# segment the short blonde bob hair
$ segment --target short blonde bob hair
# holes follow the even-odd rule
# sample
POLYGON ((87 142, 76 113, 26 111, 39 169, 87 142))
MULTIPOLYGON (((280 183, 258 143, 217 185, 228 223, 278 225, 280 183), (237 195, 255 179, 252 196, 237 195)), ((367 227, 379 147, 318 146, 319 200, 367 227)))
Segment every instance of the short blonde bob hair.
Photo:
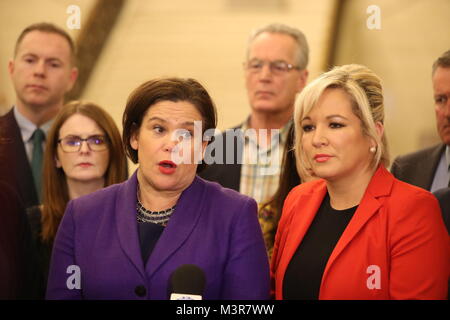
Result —
POLYGON ((376 168, 381 162, 386 168, 389 164, 389 155, 386 137, 384 131, 382 137, 378 136, 376 128, 376 122, 384 123, 384 107, 381 82, 378 76, 365 66, 353 64, 336 67, 320 76, 304 88, 297 98, 295 104, 294 118, 295 128, 295 151, 297 162, 297 169, 301 177, 306 179, 312 175, 310 162, 306 156, 302 147, 302 142, 303 131, 301 126, 301 122, 310 112, 316 105, 319 99, 326 89, 338 88, 344 90, 347 94, 350 100, 353 112, 361 121, 362 133, 375 141, 377 146, 372 165, 376 168))

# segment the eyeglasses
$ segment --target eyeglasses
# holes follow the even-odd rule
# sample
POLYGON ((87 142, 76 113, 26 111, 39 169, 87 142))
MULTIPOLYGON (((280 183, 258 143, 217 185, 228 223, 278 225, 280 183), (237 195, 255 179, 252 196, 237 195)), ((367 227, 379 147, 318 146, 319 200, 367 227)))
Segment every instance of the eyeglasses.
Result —
POLYGON ((257 73, 261 71, 265 64, 269 64, 269 68, 272 73, 277 75, 284 74, 288 72, 293 69, 301 70, 300 69, 299 67, 298 67, 281 60, 271 61, 264 61, 256 59, 253 59, 244 64, 246 65, 245 66, 249 72, 253 73, 257 73))
POLYGON ((87 142, 88 148, 92 151, 102 151, 107 149, 108 145, 108 141, 106 137, 102 135, 94 135, 87 138, 83 139, 77 136, 68 136, 58 140, 58 142, 64 152, 80 152, 83 141, 87 142))

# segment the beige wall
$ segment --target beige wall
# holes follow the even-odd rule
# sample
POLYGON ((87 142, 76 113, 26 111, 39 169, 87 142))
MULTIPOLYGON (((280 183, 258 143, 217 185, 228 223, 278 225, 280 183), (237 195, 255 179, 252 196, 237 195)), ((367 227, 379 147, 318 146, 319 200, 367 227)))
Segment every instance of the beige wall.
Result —
MULTIPOLYGON (((324 0, 312 2, 305 0, 288 0, 272 1, 197 0, 193 1, 177 0, 127 0, 124 9, 83 95, 83 99, 92 100, 108 108, 116 120, 120 122, 125 102, 130 92, 141 83, 154 77, 169 76, 194 77, 202 82, 209 90, 218 107, 220 128, 225 128, 239 123, 249 112, 244 86, 242 66, 248 34, 254 28, 272 22, 281 22, 293 25, 303 30, 309 39, 312 53, 310 67, 312 76, 319 74, 324 61, 326 45, 330 28, 329 17, 332 13, 334 0, 324 0)), ((54 1, 46 0, 32 1, 2 1, 0 17, 19 17, 1 40, 5 44, 0 52, 2 81, 0 85, 0 93, 4 101, 0 102, 6 109, 14 100, 14 93, 8 79, 6 66, 16 38, 23 26, 36 21, 48 20, 64 26, 66 17, 65 10, 68 4, 78 4, 86 17, 93 1, 54 1)), ((2 19, 4 25, 12 19, 2 19)), ((77 32, 71 32, 75 37, 77 32)))
POLYGON ((439 140, 436 129, 432 95, 431 74, 431 65, 437 57, 450 48, 450 0, 376 0, 352 0, 347 2, 342 20, 337 50, 335 64, 359 63, 367 65, 382 78, 384 86, 387 136, 391 147, 391 157, 431 145, 439 140), (381 30, 369 30, 366 26, 366 21, 369 16, 366 12, 367 7, 373 4, 378 5, 381 11, 381 30))
MULTIPOLYGON (((96 102, 109 110, 119 126, 124 106, 129 93, 142 82, 155 77, 170 76, 192 77, 199 80, 207 87, 216 103, 219 114, 219 128, 223 129, 237 124, 245 118, 249 111, 244 85, 242 64, 244 60, 247 37, 252 29, 270 22, 281 22, 295 26, 304 31, 310 43, 311 50, 310 73, 312 79, 323 71, 332 24, 331 20, 335 0, 263 0, 197 0, 193 1, 177 0, 128 0, 92 75, 82 98, 96 102)), ((432 103, 430 76, 431 65, 435 58, 450 47, 450 21, 447 16, 450 11, 450 0, 379 0, 375 1, 349 0, 344 9, 335 57, 335 64, 360 63, 368 65, 383 79, 385 91, 387 120, 386 125, 392 156, 411 151, 437 141, 432 103), (381 10, 381 30, 368 30, 366 26, 367 17, 366 8, 372 4, 378 5, 381 10)), ((7 71, 7 63, 11 56, 16 38, 22 29, 30 23, 45 20, 64 26, 67 18, 66 7, 71 4, 79 5, 82 11, 82 20, 87 17, 95 0, 1 0, 0 8, 0 113, 6 111, 14 101, 14 94, 7 71)), ((72 36, 77 37, 77 31, 68 30, 72 36)))
POLYGON ((328 33, 327 24, 320 23, 312 17, 323 17, 325 22, 330 13, 332 1, 316 1, 314 5, 307 1, 279 1, 285 5, 278 9, 272 7, 268 12, 262 9, 256 12, 248 8, 233 7, 238 1, 222 0, 218 1, 202 0, 191 1, 177 0, 164 1, 158 0, 149 1, 129 0, 121 18, 92 77, 84 96, 101 104, 110 107, 116 120, 120 121, 124 105, 130 92, 141 83, 154 77, 169 76, 192 77, 198 79, 207 87, 217 106, 219 115, 219 128, 225 128, 238 124, 246 117, 249 111, 244 85, 242 64, 244 60, 247 37, 250 31, 256 27, 271 22, 282 22, 293 25, 303 30, 310 40, 313 54, 311 65, 314 74, 318 74, 323 54, 323 44, 328 33))

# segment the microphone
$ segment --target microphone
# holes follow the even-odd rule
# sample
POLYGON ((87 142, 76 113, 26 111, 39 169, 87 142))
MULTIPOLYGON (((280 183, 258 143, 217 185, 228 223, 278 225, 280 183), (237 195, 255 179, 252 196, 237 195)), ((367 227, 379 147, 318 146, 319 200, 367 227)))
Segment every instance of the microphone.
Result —
POLYGON ((177 268, 172 274, 170 278, 170 300, 202 300, 203 291, 205 287, 206 279, 204 272, 202 269, 195 265, 189 264, 185 264, 177 268))

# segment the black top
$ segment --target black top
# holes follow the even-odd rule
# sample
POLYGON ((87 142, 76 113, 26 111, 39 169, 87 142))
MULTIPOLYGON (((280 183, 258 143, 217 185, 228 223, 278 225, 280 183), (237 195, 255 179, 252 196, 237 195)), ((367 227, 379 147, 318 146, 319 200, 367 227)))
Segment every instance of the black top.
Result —
POLYGON ((165 228, 164 226, 157 224, 149 222, 138 222, 138 228, 140 244, 142 258, 144 262, 144 267, 147 261, 153 250, 156 244, 165 228))
POLYGON ((328 260, 339 239, 344 231, 356 210, 357 206, 344 210, 336 210, 331 207, 329 195, 327 193, 316 215, 302 241, 299 245, 288 266, 283 281, 283 298, 287 300, 314 300, 318 299, 322 277, 328 260))

